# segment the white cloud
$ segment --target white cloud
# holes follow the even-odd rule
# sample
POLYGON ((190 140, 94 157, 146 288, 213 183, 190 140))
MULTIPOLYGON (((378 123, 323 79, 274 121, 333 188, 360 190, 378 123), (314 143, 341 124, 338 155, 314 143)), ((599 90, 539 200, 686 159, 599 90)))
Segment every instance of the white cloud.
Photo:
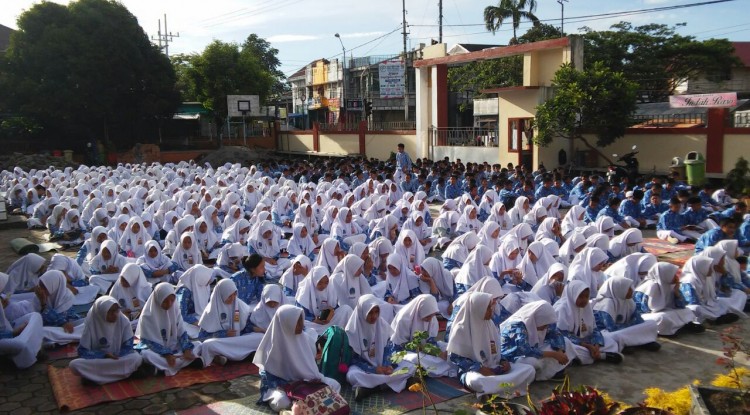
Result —
POLYGON ((310 35, 281 34, 283 35, 274 35, 267 38, 268 41, 272 43, 277 43, 300 42, 316 40, 320 39, 320 36, 310 35))

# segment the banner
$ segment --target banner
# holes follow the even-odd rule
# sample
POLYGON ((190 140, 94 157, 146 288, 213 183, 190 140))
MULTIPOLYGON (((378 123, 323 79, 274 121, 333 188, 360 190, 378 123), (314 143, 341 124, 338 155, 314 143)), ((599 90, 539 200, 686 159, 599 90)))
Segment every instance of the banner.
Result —
POLYGON ((380 98, 404 98, 404 77, 405 65, 402 60, 390 60, 379 63, 379 75, 380 98))
POLYGON ((737 95, 735 91, 730 93, 699 94, 693 95, 686 95, 670 96, 670 108, 711 108, 732 107, 737 105, 737 95))

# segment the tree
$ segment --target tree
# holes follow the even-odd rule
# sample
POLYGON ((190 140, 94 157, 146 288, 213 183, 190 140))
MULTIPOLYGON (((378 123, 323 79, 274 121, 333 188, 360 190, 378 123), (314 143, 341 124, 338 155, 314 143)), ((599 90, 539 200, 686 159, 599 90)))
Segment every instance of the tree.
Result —
POLYGON ((289 87, 286 81, 286 77, 280 69, 282 63, 278 58, 278 49, 272 47, 268 41, 255 34, 250 34, 242 45, 242 50, 248 53, 253 54, 259 57, 262 67, 275 78, 275 83, 271 90, 270 95, 279 98, 289 87))
POLYGON ((586 67, 598 61, 605 62, 611 70, 624 73, 626 77, 639 85, 638 99, 642 102, 664 102, 674 91, 677 86, 690 78, 698 77, 702 74, 719 74, 728 73, 732 67, 740 63, 734 52, 731 42, 725 39, 710 39, 698 42, 694 37, 676 34, 675 29, 664 24, 649 24, 635 27, 627 22, 620 22, 607 31, 594 31, 584 26, 585 53, 584 57, 586 67))
POLYGON ((553 140, 559 137, 571 140, 578 139, 591 149, 596 151, 609 162, 608 158, 586 140, 584 133, 594 134, 597 138, 596 147, 607 146, 624 135, 630 124, 630 119, 636 108, 636 98, 637 84, 627 79, 623 73, 612 71, 599 61, 582 71, 577 70, 570 64, 563 65, 555 74, 552 84, 554 91, 553 97, 538 106, 535 120, 538 131, 534 138, 535 143, 541 146, 549 145, 553 140))
POLYGON ((227 43, 215 39, 201 54, 179 55, 172 58, 172 62, 179 77, 177 85, 185 99, 199 101, 208 109, 212 111, 217 125, 223 126, 227 116, 227 95, 259 95, 260 101, 265 102, 270 97, 279 81, 278 60, 275 56, 277 51, 268 47, 269 43, 252 34, 242 47, 236 43, 227 43))
MULTIPOLYGON (((523 81, 523 55, 511 57, 474 62, 465 65, 449 68, 448 78, 449 82, 449 87, 452 92, 467 93, 473 96, 480 96, 482 90, 494 87, 504 87, 521 85, 523 81)), ((518 38, 518 44, 534 42, 561 37, 562 33, 556 28, 550 25, 541 24, 531 28, 523 35, 518 38)))
POLYGON ((536 0, 500 0, 497 6, 487 6, 484 11, 484 19, 486 28, 494 34, 502 25, 506 21, 510 19, 512 24, 513 36, 510 43, 513 44, 517 42, 516 33, 522 19, 530 20, 534 25, 538 25, 540 21, 534 14, 537 5, 536 0))
POLYGON ((106 0, 79 0, 64 6, 50 2, 37 3, 18 18, 19 30, 12 36, 10 46, 5 55, 5 75, 0 77, 3 106, 19 116, 35 118, 48 131, 55 133, 55 138, 79 144, 111 135, 118 138, 143 139, 146 128, 171 115, 179 103, 179 97, 174 89, 175 75, 168 59, 151 43, 135 17, 119 2, 106 0))

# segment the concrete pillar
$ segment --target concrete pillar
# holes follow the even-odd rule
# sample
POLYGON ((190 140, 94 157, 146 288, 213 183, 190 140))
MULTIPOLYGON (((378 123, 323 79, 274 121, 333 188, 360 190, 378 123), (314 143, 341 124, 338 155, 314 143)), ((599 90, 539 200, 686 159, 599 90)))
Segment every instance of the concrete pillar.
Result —
POLYGON ((416 90, 415 94, 416 108, 416 112, 415 116, 416 122, 416 140, 417 152, 416 157, 422 158, 429 157, 429 129, 432 124, 431 119, 431 109, 432 105, 431 100, 429 76, 430 78, 430 67, 420 67, 415 69, 415 82, 416 90))
POLYGON ((725 122, 728 112, 728 108, 709 108, 707 115, 707 141, 705 158, 706 160, 706 173, 722 173, 723 169, 724 147, 725 122))

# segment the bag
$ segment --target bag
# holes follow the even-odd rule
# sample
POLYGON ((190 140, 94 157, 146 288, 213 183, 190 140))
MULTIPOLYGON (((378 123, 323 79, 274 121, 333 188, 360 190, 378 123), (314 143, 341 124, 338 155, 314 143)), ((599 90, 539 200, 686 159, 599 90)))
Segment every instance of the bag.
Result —
POLYGON ((335 326, 330 326, 321 337, 326 340, 322 348, 320 364, 320 371, 326 377, 336 379, 340 384, 344 384, 346 372, 351 361, 351 349, 349 346, 348 337, 345 331, 341 327, 335 326))
POLYGON ((317 383, 301 381, 297 381, 286 386, 285 389, 289 398, 294 401, 292 411, 293 413, 303 415, 348 415, 351 411, 347 402, 337 393, 324 383, 317 383))

